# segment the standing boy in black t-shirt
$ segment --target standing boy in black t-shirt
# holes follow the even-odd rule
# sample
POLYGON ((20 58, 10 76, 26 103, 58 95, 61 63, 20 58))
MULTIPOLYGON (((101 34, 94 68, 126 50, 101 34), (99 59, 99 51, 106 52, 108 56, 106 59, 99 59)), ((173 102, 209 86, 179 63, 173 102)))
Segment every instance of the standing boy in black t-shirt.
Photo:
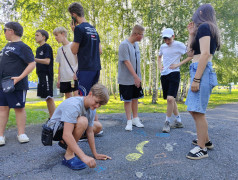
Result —
POLYGON ((25 133, 26 114, 25 109, 25 105, 26 93, 28 89, 28 75, 35 67, 34 56, 32 52, 31 48, 21 41, 21 38, 23 34, 23 27, 17 22, 9 22, 5 24, 4 31, 5 37, 9 42, 0 52, 0 146, 5 145, 5 140, 4 133, 7 122, 8 121, 10 108, 14 108, 15 113, 16 117, 18 132, 17 138, 20 143, 24 143, 29 142, 29 139, 25 133), (7 93, 3 92, 2 86, 2 79, 7 77, 11 77, 14 81, 15 91, 7 93))
POLYGON ((53 97, 53 53, 52 49, 50 45, 46 43, 49 37, 48 32, 44 30, 37 30, 35 34, 35 38, 36 42, 41 46, 37 48, 36 53, 35 59, 36 63, 36 72, 38 76, 39 80, 39 81, 37 89, 37 96, 41 97, 46 99, 47 106, 49 113, 50 118, 53 114, 55 109, 55 105, 53 97))

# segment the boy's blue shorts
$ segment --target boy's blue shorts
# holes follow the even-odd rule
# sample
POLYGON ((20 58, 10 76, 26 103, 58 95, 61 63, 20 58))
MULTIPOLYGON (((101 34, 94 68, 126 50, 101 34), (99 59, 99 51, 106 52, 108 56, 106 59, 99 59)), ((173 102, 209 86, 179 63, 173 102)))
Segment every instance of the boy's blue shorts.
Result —
POLYGON ((0 106, 8 106, 10 108, 23 108, 25 107, 25 103, 26 99, 27 90, 16 90, 10 93, 4 93, 1 88, 0 91, 0 106))
POLYGON ((79 93, 80 96, 87 96, 90 91, 91 87, 98 82, 100 74, 100 70, 96 71, 78 71, 77 74, 78 81, 79 93))

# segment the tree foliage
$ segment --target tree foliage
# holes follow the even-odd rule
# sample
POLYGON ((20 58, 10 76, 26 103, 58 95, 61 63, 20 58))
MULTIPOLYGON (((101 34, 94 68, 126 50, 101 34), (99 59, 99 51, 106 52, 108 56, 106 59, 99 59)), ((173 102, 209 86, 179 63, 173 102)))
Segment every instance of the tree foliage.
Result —
MULTIPOLYGON (((85 17, 91 24, 95 26, 99 34, 103 50, 101 57, 102 70, 100 79, 102 83, 106 85, 112 94, 116 93, 118 88, 117 81, 117 71, 118 51, 119 43, 129 36, 132 29, 135 24, 140 24, 145 27, 145 35, 144 40, 140 43, 141 49, 141 60, 143 87, 146 92, 153 95, 152 102, 156 104, 159 84, 159 72, 157 66, 157 56, 159 48, 162 43, 161 32, 164 28, 169 27, 174 29, 176 40, 186 43, 188 38, 188 33, 186 27, 191 19, 192 15, 201 3, 209 2, 205 0, 145 0, 89 0, 80 2, 83 6, 85 10, 85 17)), ((57 49, 60 45, 56 42, 52 33, 55 27, 64 26, 69 32, 68 39, 73 41, 73 34, 70 29, 71 16, 68 12, 68 6, 75 1, 51 0, 2 0, 0 3, 1 7, 0 11, 1 15, 0 24, 3 30, 4 22, 13 21, 18 21, 24 26, 24 35, 22 40, 31 47, 34 53, 38 45, 35 43, 34 36, 36 29, 44 29, 49 32, 50 36, 48 43, 52 46, 55 56, 57 49)), ((211 0, 210 2, 215 9, 219 27, 221 31, 222 47, 220 52, 215 55, 214 62, 218 76, 219 83, 226 84, 232 82, 237 82, 238 77, 237 64, 237 47, 238 17, 238 13, 237 9, 238 5, 238 0, 211 0)), ((188 76, 187 74, 189 65, 188 63, 181 68, 181 82, 187 86, 188 76)), ((0 36, 0 48, 3 48, 6 42, 3 32, 0 36)), ((38 80, 35 71, 30 76, 30 80, 38 80)), ((57 64, 55 67, 55 76, 57 76, 57 64)))

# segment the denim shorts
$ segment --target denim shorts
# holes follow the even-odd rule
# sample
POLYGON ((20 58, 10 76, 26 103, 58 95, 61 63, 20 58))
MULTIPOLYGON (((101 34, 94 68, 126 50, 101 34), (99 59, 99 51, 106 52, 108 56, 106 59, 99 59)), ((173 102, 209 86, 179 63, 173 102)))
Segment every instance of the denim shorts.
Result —
POLYGON ((217 79, 216 73, 214 71, 212 67, 212 62, 208 62, 208 63, 205 69, 201 78, 200 84, 199 91, 195 92, 192 92, 191 89, 191 85, 193 81, 193 79, 197 70, 198 64, 198 62, 194 63, 193 62, 190 66, 190 75, 191 81, 190 86, 185 104, 187 105, 187 111, 203 113, 204 115, 206 112, 206 110, 212 89, 218 84, 217 79))

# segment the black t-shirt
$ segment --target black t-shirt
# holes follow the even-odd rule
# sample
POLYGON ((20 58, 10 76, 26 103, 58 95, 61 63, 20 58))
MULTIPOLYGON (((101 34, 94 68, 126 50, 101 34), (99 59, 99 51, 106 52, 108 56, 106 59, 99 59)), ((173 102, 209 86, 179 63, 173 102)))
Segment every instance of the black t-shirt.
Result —
MULTIPOLYGON (((0 88, 2 88, 1 86, 1 82, 2 78, 9 76, 14 77, 19 77, 28 65, 29 63, 34 62, 34 56, 32 51, 30 47, 21 41, 17 41, 19 42, 11 42, 6 45, 0 52, 0 88)), ((25 90, 29 89, 28 86, 28 76, 24 78, 15 85, 15 89, 18 90, 25 90)))
POLYGON ((49 58, 50 60, 50 61, 49 65, 38 63, 36 63, 36 72, 38 75, 41 74, 45 74, 49 75, 49 77, 53 78, 53 52, 51 46, 49 44, 45 43, 45 44, 37 48, 36 53, 36 58, 42 59, 49 58))
POLYGON ((99 51, 99 47, 100 39, 98 34, 95 28, 88 23, 86 22, 84 22, 79 25, 76 26, 74 32, 74 42, 80 43, 79 44, 79 48, 77 56, 78 58, 78 70, 87 71, 94 71, 101 70, 100 57, 99 51))
POLYGON ((212 34, 210 29, 209 24, 205 23, 203 24, 201 24, 198 28, 198 29, 195 39, 195 43, 193 45, 194 55, 201 54, 200 49, 199 39, 205 36, 209 36, 211 37, 210 42, 210 54, 214 54, 216 49, 217 49, 217 45, 216 40, 213 36, 212 38, 212 34))

